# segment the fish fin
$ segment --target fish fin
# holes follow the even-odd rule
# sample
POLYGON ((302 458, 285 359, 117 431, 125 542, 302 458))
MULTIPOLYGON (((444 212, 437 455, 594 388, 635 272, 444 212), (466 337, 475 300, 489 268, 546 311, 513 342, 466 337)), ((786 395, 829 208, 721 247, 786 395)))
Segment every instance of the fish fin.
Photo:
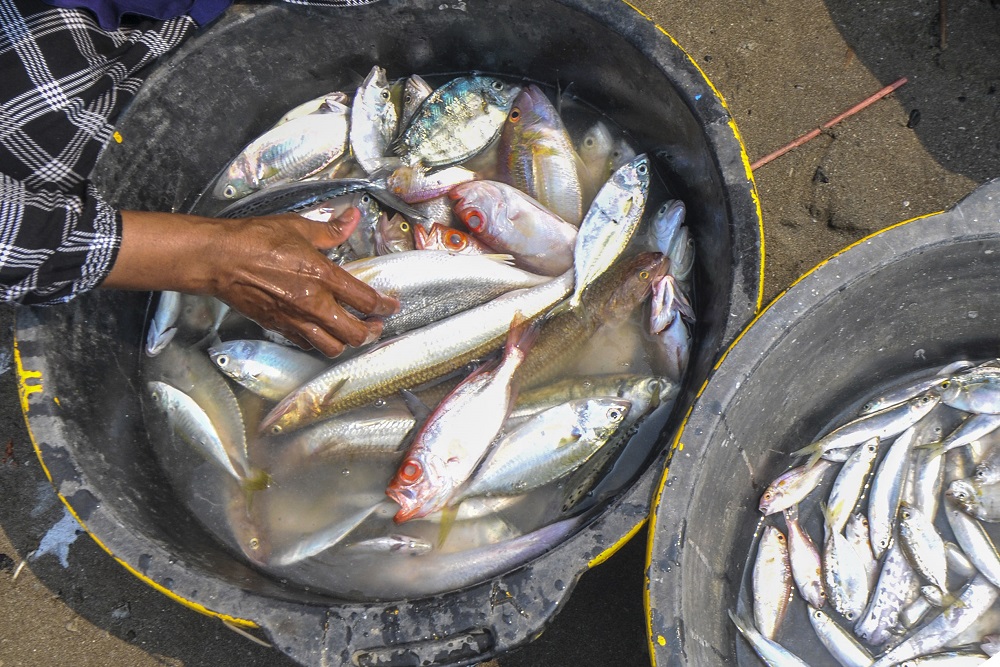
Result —
POLYGON ((923 449, 928 451, 927 461, 930 461, 944 454, 946 450, 945 450, 943 441, 936 441, 934 442, 918 444, 913 448, 918 449, 923 449))
POLYGON ((453 506, 446 507, 440 510, 441 516, 440 528, 437 545, 439 549, 443 546, 456 520, 460 505, 460 503, 453 506))
POLYGON ((500 253, 494 253, 490 254, 482 255, 484 258, 500 263, 513 266, 515 259, 513 255, 500 253))
POLYGON ((400 393, 408 409, 418 421, 424 421, 430 414, 432 410, 413 392, 406 389, 401 389, 400 393))
POLYGON ((557 316, 573 310, 576 306, 571 303, 571 299, 565 299, 557 304, 551 309, 545 317, 549 318, 557 316))
POLYGON ((805 465, 807 469, 811 469, 822 457, 824 452, 821 446, 817 443, 813 443, 791 453, 792 456, 802 456, 809 455, 809 458, 805 465))
POLYGON ((330 400, 341 390, 348 380, 349 378, 345 377, 336 382, 324 395, 321 402, 325 403, 330 400))
POLYGON ((525 317, 520 311, 517 311, 512 320, 505 346, 505 356, 516 350, 523 354, 527 352, 537 339, 541 329, 541 325, 537 319, 533 320, 525 317))

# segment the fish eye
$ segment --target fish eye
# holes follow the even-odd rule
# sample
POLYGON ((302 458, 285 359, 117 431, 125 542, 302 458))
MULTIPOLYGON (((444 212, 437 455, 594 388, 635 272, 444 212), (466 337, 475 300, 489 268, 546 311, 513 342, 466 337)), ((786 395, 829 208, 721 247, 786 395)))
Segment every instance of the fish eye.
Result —
POLYGON ((445 244, 449 247, 456 250, 461 250, 465 248, 467 244, 464 238, 458 232, 454 232, 446 236, 445 240, 445 244))
POLYGON ((413 95, 410 93, 406 93, 404 96, 404 104, 410 104, 413 100, 413 95))
POLYGON ((260 542, 258 538, 254 537, 249 540, 249 546, 253 551, 257 551, 260 547, 260 542))
POLYGON ((868 412, 874 409, 874 403, 870 402, 863 405, 862 410, 864 412, 868 412))
POLYGON ((382 90, 380 93, 380 97, 384 100, 388 100, 390 98, 390 94, 388 90, 382 90))
POLYGON ((911 514, 909 510, 905 509, 901 511, 901 515, 904 520, 907 520, 911 518, 911 514))
POLYGON ((504 83, 498 80, 496 80, 492 82, 491 86, 494 90, 499 91, 505 90, 504 89, 504 83))
POLYGON ((467 212, 464 217, 463 220, 470 229, 477 232, 485 223, 485 218, 480 211, 474 209, 467 212))
POLYGON ((663 215, 667 212, 668 208, 668 204, 664 203, 660 208, 658 212, 658 215, 663 215))
POLYGON ((224 197, 230 199, 235 197, 237 193, 235 186, 231 184, 227 184, 223 192, 224 197))
POLYGON ((777 538, 778 542, 783 543, 786 541, 785 535, 779 532, 777 535, 776 540, 777 538))
POLYGON ((771 500, 773 497, 773 493, 769 490, 764 493, 763 498, 765 500, 771 500))
POLYGON ((594 146, 596 142, 594 138, 592 137, 586 137, 583 142, 583 146, 590 148, 594 146))
POLYGON ((222 355, 218 355, 215 359, 216 362, 219 367, 224 367, 228 365, 229 361, 229 357, 223 353, 222 355))
POLYGON ((282 432, 282 428, 280 425, 276 424, 271 427, 270 431, 273 435, 277 435, 281 433, 282 432))
POLYGON ((521 111, 516 107, 511 109, 511 111, 508 116, 508 120, 513 123, 517 123, 521 118, 521 111))
POLYGON ((873 444, 870 444, 867 449, 867 451, 872 452, 878 451, 877 450, 877 445, 873 444))
POLYGON ((951 385, 951 381, 949 380, 944 380, 939 386, 943 389, 947 389, 951 385))
POLYGON ((410 224, 404 221, 400 223, 399 227, 401 231, 405 232, 409 232, 410 230, 410 224))
POLYGON ((822 619, 823 613, 819 610, 815 610, 813 613, 813 617, 820 620, 822 619))
POLYGON ((641 175, 645 175, 648 171, 648 167, 644 164, 640 164, 637 168, 637 173, 641 175))
POLYGON ((853 621, 856 615, 853 611, 846 611, 844 614, 844 618, 849 621, 853 621))
POLYGON ((422 467, 418 461, 411 458, 406 461, 399 470, 399 478, 404 483, 411 484, 419 480, 423 472, 422 467))
POLYGON ((608 409, 607 415, 609 419, 614 421, 618 421, 623 418, 623 413, 621 409, 617 407, 613 407, 608 409))
POLYGON ((639 276, 640 280, 647 280, 650 276, 649 272, 645 270, 641 270, 643 271, 640 271, 639 276))
POLYGON ((616 160, 620 158, 623 154, 621 150, 622 149, 617 149, 612 152, 612 157, 616 160))
POLYGON ((879 541, 879 547, 882 549, 888 548, 888 541, 887 539, 883 539, 879 541))
POLYGON ((370 195, 366 193, 360 198, 360 202, 364 204, 369 204, 372 200, 371 196, 370 195))

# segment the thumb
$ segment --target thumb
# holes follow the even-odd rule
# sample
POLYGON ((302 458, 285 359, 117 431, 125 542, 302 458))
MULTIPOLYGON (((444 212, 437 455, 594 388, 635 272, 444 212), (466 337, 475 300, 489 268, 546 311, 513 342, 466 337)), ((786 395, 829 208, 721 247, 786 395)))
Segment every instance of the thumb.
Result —
POLYGON ((345 242, 355 230, 360 220, 361 215, 359 210, 355 207, 350 207, 337 218, 333 218, 326 222, 319 222, 300 217, 301 222, 297 225, 302 233, 318 250, 329 250, 345 242))

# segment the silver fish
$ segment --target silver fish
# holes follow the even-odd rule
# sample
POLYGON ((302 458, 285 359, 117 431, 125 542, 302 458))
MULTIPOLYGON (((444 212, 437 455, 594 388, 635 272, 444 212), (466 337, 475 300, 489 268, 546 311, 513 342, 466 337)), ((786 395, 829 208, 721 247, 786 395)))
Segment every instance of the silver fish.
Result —
POLYGON ((965 479, 960 479, 952 482, 949 486, 946 495, 954 500, 967 513, 983 521, 992 522, 1000 522, 1000 484, 993 484, 981 485, 975 484, 965 479))
POLYGON ((899 616, 899 627, 906 629, 912 628, 918 624, 934 606, 925 596, 920 595, 911 603, 903 609, 899 616))
POLYGON ((365 506, 358 510, 343 517, 338 516, 330 525, 322 529, 291 540, 288 546, 282 549, 272 549, 267 565, 277 567, 289 566, 317 555, 337 545, 364 521, 388 504, 384 501, 370 506, 365 506))
POLYGON ((853 621, 862 615, 869 596, 869 585, 868 576, 862 559, 843 535, 831 529, 829 510, 824 507, 825 535, 822 565, 824 582, 826 584, 827 598, 835 609, 848 621, 853 621))
POLYGON ((463 183, 473 181, 476 177, 476 173, 461 166, 453 166, 442 169, 430 171, 418 166, 403 165, 392 172, 386 179, 387 188, 407 203, 414 204, 425 202, 444 196, 455 187, 463 183))
POLYGON ((674 246, 680 229, 686 219, 686 207, 683 201, 675 199, 665 201, 657 211, 650 223, 650 232, 655 248, 660 252, 669 256, 674 246))
POLYGON ((882 395, 865 403, 858 414, 862 416, 904 403, 925 393, 939 386, 948 379, 954 370, 953 365, 948 365, 941 369, 935 376, 922 379, 898 388, 894 388, 882 395))
POLYGON ((351 553, 364 553, 377 554, 390 552, 417 555, 424 554, 434 549, 431 544, 421 539, 400 534, 391 534, 380 537, 376 537, 346 545, 343 551, 351 553))
POLYGON ((945 542, 945 548, 950 572, 964 579, 969 579, 976 574, 978 570, 971 562, 959 546, 951 542, 945 542))
POLYGON ((376 402, 332 417, 290 434, 276 438, 268 445, 278 460, 283 462, 285 467, 292 467, 320 456, 359 453, 369 455, 398 452, 408 435, 416 425, 416 420, 401 399, 396 397, 389 400, 376 402))
POLYGON ((943 441, 927 447, 932 451, 937 454, 970 444, 979 440, 1000 428, 1000 414, 972 414, 957 428, 948 435, 943 441))
POLYGON ((644 153, 618 169, 601 189, 585 215, 579 229, 573 254, 574 262, 575 285, 569 304, 572 309, 580 305, 583 291, 619 257, 630 240, 642 217, 648 193, 650 178, 649 159, 644 153))
POLYGON ((793 506, 785 510, 785 517, 788 533, 787 538, 789 557, 794 582, 804 600, 813 607, 819 608, 823 607, 826 601, 826 595, 823 583, 822 568, 822 560, 818 549, 812 539, 799 523, 797 506, 793 506))
POLYGON ((985 663, 990 657, 982 653, 972 652, 947 652, 919 657, 900 663, 899 667, 973 667, 985 663))
POLYGON ((298 117, 267 132, 246 146, 227 168, 213 189, 213 196, 222 199, 235 200, 261 189, 302 179, 320 171, 343 154, 347 147, 349 109, 338 104, 329 113, 313 114, 298 117))
POLYGON ((919 596, 919 580, 902 551, 901 547, 896 540, 888 550, 883 561, 877 584, 864 613, 855 625, 854 632, 861 639, 874 646, 883 645, 891 639, 891 630, 896 627, 901 611, 919 596))
POLYGON ((952 502, 946 502, 945 511, 948 522, 963 553, 979 573, 995 586, 1000 587, 1000 556, 991 538, 978 521, 969 516, 952 502))
POLYGON ((690 281, 696 257, 694 240, 687 226, 681 226, 676 239, 668 255, 670 262, 670 272, 687 292, 690 288, 690 281))
POLYGON ((854 513, 848 519, 844 529, 845 537, 854 549, 864 566, 868 578, 870 590, 874 590, 878 579, 879 571, 878 562, 875 558, 871 548, 869 525, 866 517, 860 513, 854 513))
POLYGON ((208 349, 211 360, 224 374, 256 394, 271 400, 279 400, 296 388, 316 376, 330 364, 304 352, 263 340, 235 340, 219 344, 208 349))
POLYGON ((426 98, 430 96, 434 89, 422 78, 418 75, 414 74, 407 78, 403 86, 402 105, 399 122, 399 131, 402 132, 409 126, 410 122, 414 115, 426 98))
POLYGON ((420 250, 393 254, 354 261, 343 265, 344 269, 379 292, 399 299, 401 307, 399 312, 384 318, 383 336, 389 336, 433 323, 460 312, 482 304, 513 290, 538 286, 550 279, 508 265, 510 255, 470 255, 454 254, 441 250, 420 250))
POLYGON ((824 646, 837 661, 844 667, 869 667, 873 659, 870 653, 836 622, 821 610, 809 606, 808 611, 809 620, 816 634, 824 646))
POLYGON ((584 166, 581 176, 583 181, 584 197, 584 203, 591 201, 613 172, 611 155, 614 148, 614 138, 604 121, 597 121, 584 134, 576 145, 577 152, 584 166))
POLYGON ((953 637, 972 624, 996 602, 1000 592, 982 576, 976 576, 963 590, 956 601, 943 612, 909 636, 900 644, 883 654, 873 663, 872 667, 888 667, 918 656, 929 654, 943 647, 953 637))
POLYGON ((1000 447, 994 446, 982 459, 976 466, 972 476, 975 483, 980 486, 985 485, 1000 483, 1000 447))
POLYGON ((147 356, 156 356, 167 346, 177 333, 176 323, 181 313, 181 294, 174 291, 162 291, 160 295, 154 316, 150 322, 147 338, 146 351, 147 356))
POLYGON ((987 373, 976 373, 975 369, 959 376, 954 376, 938 386, 943 404, 968 412, 979 414, 995 414, 1000 413, 1000 374, 996 373, 997 369, 993 368, 987 373))
POLYGON ((273 125, 271 129, 276 128, 294 119, 311 114, 318 113, 335 112, 336 105, 349 106, 351 98, 348 94, 338 91, 332 91, 307 101, 298 105, 287 112, 273 125))
POLYGON ((931 521, 916 508, 904 502, 900 505, 898 530, 904 553, 918 573, 942 592, 947 600, 947 580, 948 568, 944 542, 931 521))
POLYGON ((207 413, 193 398, 177 388, 160 381, 147 382, 147 388, 154 404, 167 415, 169 422, 174 430, 200 453, 247 489, 258 489, 266 486, 266 475, 257 471, 252 471, 245 459, 234 461, 230 454, 230 450, 223 442, 207 413))
POLYGON ((537 413, 515 429, 499 438, 468 485, 456 495, 452 502, 472 496, 487 495, 517 495, 533 490, 568 474, 584 463, 608 442, 625 420, 631 406, 628 401, 612 398, 595 398, 575 401, 537 413))
POLYGON ((429 95, 415 112, 408 126, 393 145, 393 150, 410 165, 421 164, 427 167, 451 165, 467 159, 486 149, 498 136, 515 97, 521 90, 494 77, 482 76, 471 76, 453 79, 429 95))
POLYGON ((372 174, 381 164, 381 160, 388 151, 388 147, 396 134, 398 122, 398 114, 392 102, 385 70, 375 65, 355 94, 351 111, 350 134, 350 145, 355 158, 367 174, 372 174))
POLYGON ((510 292, 482 305, 386 341, 370 350, 337 364, 285 398, 266 416, 260 427, 261 432, 277 433, 287 432, 407 387, 413 387, 457 369, 474 359, 497 348, 507 333, 516 313, 530 319, 546 311, 565 296, 571 288, 572 274, 568 273, 532 288, 510 292))
POLYGON ((892 542, 894 527, 910 462, 915 430, 911 426, 895 439, 879 466, 873 480, 868 509, 868 515, 872 547, 875 557, 879 559, 892 542))
POLYGON ((786 615, 792 591, 793 580, 786 538, 776 527, 768 525, 763 528, 753 569, 753 606, 756 625, 760 632, 769 639, 774 639, 786 615))
POLYGON ((519 391, 514 408, 506 424, 512 427, 521 423, 530 416, 544 410, 573 400, 606 397, 614 397, 628 400, 632 406, 625 421, 630 421, 662 403, 676 398, 679 392, 679 386, 665 377, 628 374, 571 377, 533 389, 519 391))
POLYGON ((879 439, 875 436, 857 448, 848 460, 844 464, 834 481, 827 503, 832 518, 831 522, 833 531, 841 532, 852 514, 865 487, 869 475, 879 450, 879 439))
POLYGON ((771 667, 809 667, 809 665, 776 642, 764 636, 753 624, 749 619, 741 618, 729 609, 729 616, 740 632, 758 655, 771 667))
POLYGON ((905 403, 879 411, 854 420, 834 430, 813 443, 793 453, 794 456, 810 455, 810 466, 828 451, 834 449, 854 447, 874 437, 878 437, 883 440, 896 436, 912 426, 929 413, 940 401, 940 397, 932 394, 923 394, 905 403))
POLYGON ((784 473, 771 483, 762 495, 759 505, 759 510, 766 516, 783 510, 802 501, 819 483, 826 472, 832 464, 826 461, 821 461, 812 467, 802 466, 794 468, 784 473))

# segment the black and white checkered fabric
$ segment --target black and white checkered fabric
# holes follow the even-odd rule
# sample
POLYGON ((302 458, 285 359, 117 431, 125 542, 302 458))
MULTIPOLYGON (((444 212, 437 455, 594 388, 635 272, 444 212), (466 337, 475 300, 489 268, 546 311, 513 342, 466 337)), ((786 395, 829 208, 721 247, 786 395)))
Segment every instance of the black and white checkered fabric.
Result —
MULTIPOLYGON (((103 148, 113 136, 113 120, 137 92, 152 62, 177 47, 197 26, 187 15, 166 21, 142 20, 112 32, 103 31, 88 10, 58 9, 36 0, 0 0, 0 300, 10 303, 45 304, 64 302, 101 284, 113 264, 121 239, 121 215, 97 193, 88 180, 103 148)), ((348 7, 369 4, 378 0, 285 0, 291 3, 348 7)))
POLYGON ((143 22, 110 33, 100 29, 89 11, 57 9, 35 0, 0 0, 0 299, 7 302, 42 304, 62 302, 97 286, 106 277, 116 255, 121 235, 120 214, 100 197, 88 180, 101 151, 113 135, 112 121, 137 92, 143 80, 143 69, 179 44, 196 26, 189 17, 143 22))

